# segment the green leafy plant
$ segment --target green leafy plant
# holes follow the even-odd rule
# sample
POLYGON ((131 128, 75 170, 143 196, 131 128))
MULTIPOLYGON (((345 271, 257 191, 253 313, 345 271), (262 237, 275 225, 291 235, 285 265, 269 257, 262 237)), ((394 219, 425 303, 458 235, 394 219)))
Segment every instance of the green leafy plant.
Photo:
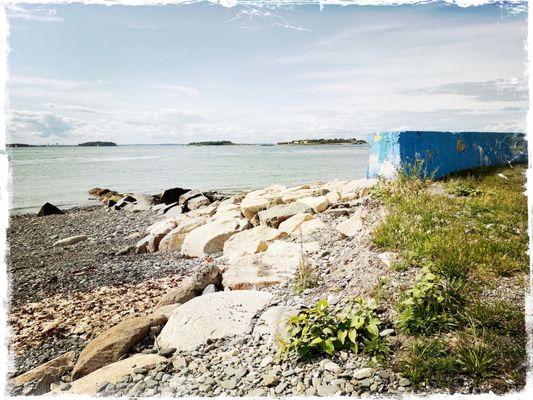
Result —
POLYGON ((443 340, 433 339, 416 339, 413 343, 407 354, 399 361, 397 367, 404 377, 409 379, 414 386, 419 386, 423 383, 430 383, 436 387, 445 386, 449 384, 457 372, 457 367, 455 359, 447 345, 443 340))
POLYGON ((499 370, 498 363, 498 357, 497 352, 493 350, 483 343, 477 340, 471 344, 462 344, 457 351, 457 362, 461 371, 478 379, 491 377, 497 374, 499 370))
POLYGON ((321 354, 334 355, 335 351, 343 349, 348 349, 356 353, 364 346, 365 340, 379 340, 380 336, 379 326, 381 325, 381 320, 377 318, 374 311, 376 307, 373 302, 365 303, 361 298, 357 298, 343 306, 338 305, 331 310, 328 302, 324 299, 320 299, 314 308, 302 311, 297 315, 290 318, 287 324, 287 332, 288 340, 280 339, 280 356, 286 356, 293 351, 303 358, 307 358, 321 354))
POLYGON ((464 302, 462 293, 464 284, 461 280, 453 278, 449 279, 443 278, 439 275, 432 273, 428 267, 424 267, 421 274, 417 276, 415 284, 411 289, 407 290, 405 298, 400 304, 400 315, 398 323, 399 328, 405 332, 411 334, 429 334, 435 332, 446 331, 451 329, 458 325, 458 312, 464 302))

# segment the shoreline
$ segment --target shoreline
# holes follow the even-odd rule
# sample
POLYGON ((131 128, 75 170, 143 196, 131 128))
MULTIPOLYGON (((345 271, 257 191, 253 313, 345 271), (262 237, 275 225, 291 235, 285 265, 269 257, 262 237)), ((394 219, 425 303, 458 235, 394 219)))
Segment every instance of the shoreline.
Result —
MULTIPOLYGON (((320 298, 326 298, 331 305, 342 304, 351 297, 376 298, 381 302, 377 316, 383 321, 382 328, 393 328, 398 316, 396 305, 402 293, 411 286, 418 271, 391 268, 397 254, 378 249, 372 242, 372 235, 387 213, 382 201, 372 195, 376 181, 363 180, 339 181, 288 188, 278 185, 230 196, 209 192, 166 191, 157 197, 144 195, 130 202, 110 191, 99 189, 102 205, 71 208, 63 215, 37 217, 31 214, 11 215, 8 236, 11 252, 7 262, 9 278, 12 284, 9 322, 12 327, 11 350, 16 364, 10 366, 10 378, 72 351, 76 359, 91 342, 114 326, 144 315, 157 315, 161 302, 172 293, 182 290, 203 271, 216 270, 221 274, 215 284, 202 284, 182 306, 173 306, 164 317, 169 320, 122 355, 127 358, 158 357, 159 363, 147 363, 143 378, 133 371, 115 379, 104 376, 87 392, 77 392, 84 378, 75 381, 68 370, 51 388, 57 392, 139 396, 158 394, 178 396, 208 395, 331 396, 337 393, 348 395, 420 393, 449 393, 448 389, 416 388, 390 365, 377 363, 365 353, 337 352, 334 357, 312 359, 304 363, 292 356, 285 360, 277 360, 278 350, 269 315, 290 315, 305 307, 313 307, 320 298), (220 297, 220 308, 226 296, 254 292, 254 303, 262 296, 269 297, 250 318, 248 331, 235 335, 227 334, 204 341, 197 349, 172 351, 154 340, 175 324, 171 314, 190 305, 199 313, 206 312, 211 322, 214 310, 199 306, 213 296, 220 297), (295 289, 302 261, 316 273, 316 284, 301 290, 295 289), (58 246, 58 241, 84 235, 81 241, 58 246), (272 374, 277 379, 265 384, 272 374)), ((519 278, 504 280, 506 298, 519 303, 521 297, 519 278)), ((409 345, 411 339, 395 332, 390 339, 396 348, 409 345)), ((12 386, 12 393, 32 393, 35 381, 12 386)), ((199 336, 210 329, 187 329, 181 336, 199 336)), ((470 382, 465 384, 463 390, 473 390, 470 382)), ((98 376, 98 370, 87 376, 98 376)))

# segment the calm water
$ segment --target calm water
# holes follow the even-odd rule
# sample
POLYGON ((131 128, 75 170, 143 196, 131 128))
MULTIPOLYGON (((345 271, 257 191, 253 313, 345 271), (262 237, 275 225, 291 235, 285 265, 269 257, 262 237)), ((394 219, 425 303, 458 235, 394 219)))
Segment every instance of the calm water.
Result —
POLYGON ((368 146, 345 145, 339 146, 270 146, 249 145, 243 146, 198 147, 188 146, 145 146, 14 148, 9 151, 10 168, 12 176, 10 191, 11 196, 10 207, 14 212, 33 212, 47 201, 61 207, 94 204, 94 200, 90 200, 87 191, 93 187, 105 187, 122 192, 132 192, 159 193, 168 188, 177 187, 197 188, 203 190, 236 191, 262 188, 275 183, 288 186, 320 181, 359 179, 365 177, 369 153, 368 146))

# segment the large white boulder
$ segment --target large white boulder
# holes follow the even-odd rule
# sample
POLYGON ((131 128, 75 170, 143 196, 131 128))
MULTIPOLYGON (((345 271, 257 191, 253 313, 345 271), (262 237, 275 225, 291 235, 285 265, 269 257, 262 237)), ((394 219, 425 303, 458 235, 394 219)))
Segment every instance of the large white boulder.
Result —
POLYGON ((224 255, 237 254, 253 254, 264 251, 267 249, 271 242, 286 236, 286 234, 277 229, 263 226, 257 226, 237 233, 225 242, 223 250, 224 250, 224 255))
POLYGON ((364 227, 363 222, 361 216, 361 210, 357 209, 351 217, 345 221, 340 223, 336 226, 336 230, 344 237, 353 237, 361 233, 364 227))
POLYGON ((301 230, 302 235, 308 235, 318 230, 325 229, 327 226, 324 222, 317 218, 313 218, 312 220, 305 221, 301 224, 298 232, 300 232, 301 230))
POLYGON ((286 220, 279 225, 279 230, 288 234, 291 234, 298 231, 298 229, 304 221, 313 220, 313 215, 309 213, 299 213, 291 217, 286 220))
POLYGON ((229 336, 249 334, 252 328, 252 321, 257 312, 264 308, 272 298, 271 293, 259 291, 223 291, 204 295, 194 298, 173 311, 167 323, 157 338, 157 342, 160 348, 175 348, 179 351, 192 351, 209 339, 217 339, 222 337, 229 336))
POLYGON ((248 221, 244 219, 224 219, 211 222, 201 226, 193 230, 187 234, 183 242, 181 249, 181 254, 191 257, 205 257, 210 254, 222 251, 224 244, 231 236, 247 227, 248 221))
POLYGON ((159 249, 160 253, 165 253, 177 251, 180 251, 184 240, 187 234, 193 230, 205 224, 206 223, 206 219, 198 217, 199 218, 191 218, 187 217, 185 218, 181 218, 179 222, 177 227, 173 229, 166 235, 161 240, 159 244, 159 249))
POLYGON ((302 247, 304 252, 318 251, 319 246, 317 242, 311 242, 301 245, 297 243, 291 243, 278 240, 272 243, 265 252, 239 257, 231 257, 226 270, 223 274, 223 279, 222 283, 224 287, 228 287, 233 290, 258 289, 284 283, 291 279, 297 271, 302 257, 302 247))
POLYGON ((294 203, 279 205, 270 208, 266 210, 260 211, 258 214, 259 220, 261 225, 266 226, 270 226, 276 228, 284 221, 297 214, 302 213, 311 213, 313 212, 312 208, 302 203, 296 202, 294 203))
POLYGON ((287 330, 287 323, 290 317, 298 314, 299 309, 295 306, 273 306, 264 311, 260 316, 254 327, 253 336, 256 340, 261 339, 269 345, 278 347, 280 343, 279 339, 286 341, 290 340, 287 330))
POLYGON ((254 192, 252 192, 245 196, 245 198, 241 202, 240 207, 241 211, 245 218, 249 220, 253 218, 258 212, 263 210, 267 208, 270 204, 270 202, 267 198, 260 196, 254 192))
POLYGON ((354 180, 347 183, 343 186, 340 192, 341 200, 346 201, 358 198, 363 194, 365 190, 377 184, 377 179, 357 179, 359 180, 354 180))

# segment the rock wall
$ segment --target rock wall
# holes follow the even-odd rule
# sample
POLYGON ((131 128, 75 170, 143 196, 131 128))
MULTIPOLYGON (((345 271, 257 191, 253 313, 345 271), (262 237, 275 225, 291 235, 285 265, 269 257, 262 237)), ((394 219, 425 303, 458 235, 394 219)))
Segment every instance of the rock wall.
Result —
POLYGON ((401 132, 386 132, 373 134, 370 140, 371 149, 369 161, 368 178, 379 176, 390 178, 394 177, 398 169, 404 165, 412 165, 423 160, 419 173, 429 175, 433 174, 437 178, 455 172, 485 166, 493 166, 527 161, 527 143, 523 134, 517 133, 471 132, 438 132, 405 131, 401 132))

